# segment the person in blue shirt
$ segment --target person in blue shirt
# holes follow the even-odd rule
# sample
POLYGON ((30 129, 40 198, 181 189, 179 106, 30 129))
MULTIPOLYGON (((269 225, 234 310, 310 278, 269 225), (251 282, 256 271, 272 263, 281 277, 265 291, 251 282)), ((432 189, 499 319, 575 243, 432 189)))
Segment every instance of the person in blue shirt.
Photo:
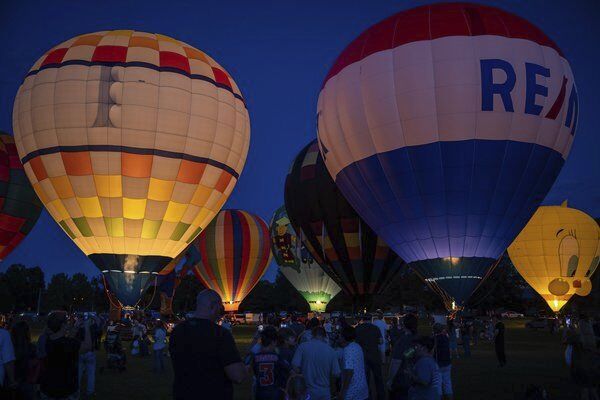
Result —
POLYGON ((331 400, 331 380, 340 376, 340 369, 338 355, 326 342, 326 332, 322 327, 318 326, 312 330, 311 339, 299 345, 292 360, 292 365, 296 372, 301 373, 304 377, 311 400, 331 400))
POLYGON ((411 385, 409 391, 409 400, 439 400, 441 397, 441 386, 439 368, 435 360, 432 355, 434 344, 433 338, 425 336, 420 336, 414 343, 414 356, 416 360, 413 368, 409 373, 411 381, 411 385))

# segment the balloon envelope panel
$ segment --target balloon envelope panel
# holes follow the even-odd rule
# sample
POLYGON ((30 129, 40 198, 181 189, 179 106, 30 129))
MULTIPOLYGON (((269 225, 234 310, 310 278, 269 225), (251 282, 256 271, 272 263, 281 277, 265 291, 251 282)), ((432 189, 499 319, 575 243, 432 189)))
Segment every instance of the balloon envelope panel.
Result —
POLYGON ((216 291, 222 297, 226 311, 236 311, 240 303, 258 282, 265 273, 271 259, 269 231, 267 225, 260 217, 241 210, 222 210, 208 227, 192 244, 200 253, 201 261, 195 265, 195 274, 205 286, 216 291))
POLYGON ((395 277, 403 264, 402 260, 387 246, 381 237, 377 236, 357 214, 337 188, 327 170, 319 153, 316 140, 305 147, 294 160, 285 184, 285 206, 295 232, 299 232, 302 241, 315 259, 332 279, 350 295, 357 299, 367 300, 374 294, 380 293, 395 277))
POLYGON ((318 101, 318 137, 325 162, 338 187, 362 218, 407 262, 426 278, 443 288, 458 304, 463 303, 528 220, 547 193, 563 165, 573 142, 578 114, 578 98, 571 69, 561 50, 540 30, 522 18, 492 7, 462 3, 423 6, 397 14, 369 28, 347 47, 338 58, 324 82, 318 101))
POLYGON ((309 304, 311 311, 324 311, 329 302, 341 289, 323 270, 306 248, 292 227, 284 206, 276 210, 270 223, 271 250, 280 271, 305 299, 309 304))
POLYGON ((103 271, 121 270, 158 272, 174 257, 181 253, 219 211, 233 189, 245 162, 249 143, 249 118, 242 95, 230 75, 209 56, 188 44, 163 35, 127 30, 114 30, 77 36, 49 50, 31 68, 16 96, 13 117, 17 148, 29 180, 50 214, 75 243, 103 271), (131 255, 140 256, 139 262, 128 267, 122 264, 131 255))
POLYGON ((12 252, 31 230, 39 217, 42 209, 42 205, 27 179, 17 152, 14 140, 11 136, 0 131, 0 262, 12 252))
POLYGON ((543 297, 553 311, 558 312, 574 294, 585 296, 591 291, 592 285, 590 278, 596 269, 600 258, 600 228, 595 220, 581 211, 567 206, 566 202, 561 206, 540 206, 536 212, 508 249, 511 260, 519 272, 531 287, 543 297))

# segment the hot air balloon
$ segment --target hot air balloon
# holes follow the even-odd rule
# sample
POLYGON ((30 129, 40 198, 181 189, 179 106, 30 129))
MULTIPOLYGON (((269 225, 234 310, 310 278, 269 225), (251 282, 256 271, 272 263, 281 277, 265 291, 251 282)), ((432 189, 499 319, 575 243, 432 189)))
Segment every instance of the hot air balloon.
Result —
POLYGON ((308 303, 311 311, 324 312, 328 303, 341 289, 323 270, 308 251, 293 229, 284 206, 275 211, 270 224, 271 250, 274 258, 281 272, 308 303))
POLYGON ((294 160, 285 182, 285 207, 294 230, 299 236, 312 256, 331 278, 354 300, 355 306, 369 307, 373 299, 373 295, 380 294, 399 272, 403 264, 402 260, 388 247, 381 237, 377 236, 371 229, 356 213, 337 188, 327 170, 320 155, 316 139, 301 150, 294 160))
POLYGON ((192 248, 200 253, 201 259, 195 266, 195 274, 205 286, 216 291, 222 297, 226 312, 236 312, 240 303, 254 287, 265 273, 271 259, 269 233, 267 225, 260 217, 241 210, 223 210, 192 244, 192 248))
POLYGON ((574 294, 586 296, 591 292, 592 284, 590 279, 597 267, 600 259, 600 228, 595 220, 580 210, 567 207, 566 201, 560 206, 540 206, 531 219, 508 248, 508 253, 518 272, 537 293, 541 295, 554 312, 558 312, 574 294))
POLYGON ((42 210, 42 205, 27 179, 17 152, 13 138, 8 134, 0 131, 0 262, 5 259, 33 228, 42 210))
POLYGON ((185 249, 216 215, 233 189, 245 162, 249 143, 249 117, 242 95, 230 75, 210 57, 190 45, 167 36, 127 30, 113 30, 77 36, 51 49, 34 64, 20 87, 15 100, 13 119, 17 149, 29 180, 50 214, 74 242, 102 272, 111 289, 123 305, 132 306, 137 303, 148 280, 185 249))
POLYGON ((462 306, 488 271, 527 222, 549 190, 563 165, 573 142, 579 109, 577 91, 569 63, 557 45, 540 30, 524 19, 494 7, 464 3, 438 3, 419 7, 396 14, 367 29, 342 52, 327 75, 319 95, 317 110, 317 127, 321 154, 337 186, 359 215, 416 271, 430 284, 441 288, 449 301, 462 306))

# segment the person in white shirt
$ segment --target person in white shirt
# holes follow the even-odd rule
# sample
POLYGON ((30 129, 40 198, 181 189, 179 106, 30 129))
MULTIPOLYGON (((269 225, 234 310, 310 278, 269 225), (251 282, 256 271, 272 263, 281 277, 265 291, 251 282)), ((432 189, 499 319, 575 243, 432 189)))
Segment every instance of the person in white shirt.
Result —
POLYGON ((154 372, 161 373, 164 371, 163 351, 166 346, 166 331, 160 321, 157 321, 154 332, 154 341, 153 345, 154 361, 154 372))
POLYGON ((2 387, 14 387, 16 383, 14 373, 14 362, 15 358, 14 349, 10 334, 7 330, 0 328, 0 392, 2 387))
POLYGON ((379 350, 381 354, 381 359, 383 363, 385 363, 385 359, 387 339, 387 332, 389 327, 383 318, 383 313, 379 311, 377 314, 377 318, 372 322, 380 331, 382 336, 382 342, 379 346, 379 350))
POLYGON ((355 342, 355 329, 350 326, 345 326, 342 330, 340 339, 339 340, 340 344, 343 348, 342 365, 342 380, 339 398, 342 400, 363 400, 368 399, 369 393, 365 369, 365 363, 362 347, 355 342))

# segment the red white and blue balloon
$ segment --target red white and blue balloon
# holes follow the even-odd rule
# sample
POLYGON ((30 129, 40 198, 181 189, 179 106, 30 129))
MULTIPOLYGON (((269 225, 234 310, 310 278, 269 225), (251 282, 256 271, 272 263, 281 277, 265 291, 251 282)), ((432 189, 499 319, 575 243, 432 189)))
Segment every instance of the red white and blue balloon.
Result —
POLYGON ((563 165, 573 142, 578 116, 578 98, 571 67, 559 47, 539 29, 523 18, 493 7, 463 3, 427 5, 398 13, 366 30, 343 51, 327 75, 318 99, 318 133, 320 149, 328 169, 340 190, 358 213, 397 253, 431 284, 442 289, 447 300, 463 304, 494 263, 528 221, 551 187, 563 165))

